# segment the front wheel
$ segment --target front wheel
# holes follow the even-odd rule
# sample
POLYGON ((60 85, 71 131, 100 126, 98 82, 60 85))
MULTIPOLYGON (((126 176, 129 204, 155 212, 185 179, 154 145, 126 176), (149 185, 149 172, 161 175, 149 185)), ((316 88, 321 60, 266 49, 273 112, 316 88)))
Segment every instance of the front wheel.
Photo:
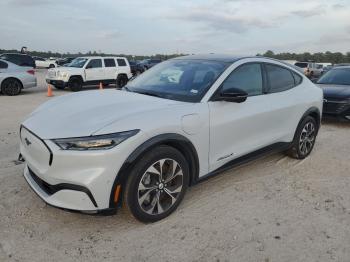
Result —
POLYGON ((186 160, 182 154, 177 150, 168 146, 160 146, 150 151, 139 160, 131 170, 124 192, 124 201, 127 207, 135 218, 143 222, 154 222, 162 219, 168 216, 178 207, 184 196, 189 183, 189 168, 186 160))
POLYGON ((307 116, 299 125, 296 131, 296 133, 291 147, 287 152, 288 155, 294 158, 299 159, 303 159, 307 157, 311 152, 313 149, 315 143, 318 130, 318 128, 316 122, 314 118, 310 116, 307 116))
POLYGON ((71 90, 71 91, 76 92, 82 90, 82 83, 81 79, 77 78, 71 78, 68 83, 68 85, 71 90))

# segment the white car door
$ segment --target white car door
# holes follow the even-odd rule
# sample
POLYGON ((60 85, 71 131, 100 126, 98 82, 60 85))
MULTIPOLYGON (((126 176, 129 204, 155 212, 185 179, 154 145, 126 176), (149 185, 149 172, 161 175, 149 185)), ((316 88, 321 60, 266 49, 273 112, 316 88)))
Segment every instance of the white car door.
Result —
POLYGON ((270 132, 275 124, 276 119, 271 118, 270 114, 269 101, 264 93, 264 84, 265 78, 263 75, 263 66, 259 63, 246 63, 233 70, 233 71, 220 86, 217 92, 221 92, 233 88, 238 88, 249 94, 247 100, 241 103, 221 101, 213 101, 209 102, 210 120, 210 146, 209 161, 210 171, 213 171, 231 160, 239 157, 269 145, 274 135, 270 132))
POLYGON ((116 79, 116 75, 117 69, 116 62, 114 58, 104 58, 104 64, 105 68, 104 70, 105 74, 105 78, 106 80, 115 81, 116 79))
POLYGON ((104 68, 102 64, 102 59, 91 59, 87 64, 85 68, 85 73, 86 81, 95 81, 104 80, 105 78, 104 68))

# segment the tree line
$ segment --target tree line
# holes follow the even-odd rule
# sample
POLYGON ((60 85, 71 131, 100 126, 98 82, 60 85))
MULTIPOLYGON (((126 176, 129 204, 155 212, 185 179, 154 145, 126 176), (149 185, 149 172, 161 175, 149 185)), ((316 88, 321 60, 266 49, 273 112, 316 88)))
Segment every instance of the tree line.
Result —
MULTIPOLYGON (((48 52, 40 51, 27 51, 26 53, 32 56, 36 56, 44 58, 48 58, 52 57, 59 58, 70 57, 91 56, 119 56, 126 57, 129 61, 136 60, 141 60, 151 58, 155 58, 164 60, 184 55, 185 54, 172 54, 168 55, 162 54, 157 54, 150 56, 137 55, 117 54, 112 54, 94 51, 89 51, 85 53, 77 52, 79 53, 68 53, 70 52, 63 53, 47 51, 48 52)), ((8 50, 4 49, 0 49, 0 54, 5 53, 18 53, 21 51, 19 50, 14 49, 8 50)))
POLYGON ((282 53, 276 54, 272 51, 270 50, 262 54, 258 54, 258 56, 263 56, 277 59, 282 60, 295 60, 301 62, 312 61, 320 63, 330 63, 335 64, 346 63, 350 63, 350 51, 345 54, 344 54, 340 52, 328 52, 330 51, 325 52, 311 53, 307 52, 298 54, 296 53, 282 53))

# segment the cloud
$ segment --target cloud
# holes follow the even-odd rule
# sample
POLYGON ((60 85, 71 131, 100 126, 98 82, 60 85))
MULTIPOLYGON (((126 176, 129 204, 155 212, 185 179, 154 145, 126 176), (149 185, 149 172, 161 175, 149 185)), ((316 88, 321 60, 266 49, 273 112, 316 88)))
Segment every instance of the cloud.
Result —
POLYGON ((20 7, 26 7, 35 6, 48 5, 56 2, 58 1, 52 0, 9 0, 8 3, 12 5, 14 5, 20 7))
POLYGON ((321 15, 325 13, 325 10, 323 6, 318 6, 308 9, 292 11, 291 14, 302 18, 308 18, 310 17, 317 16, 321 15))
POLYGON ((100 33, 96 36, 99 38, 106 39, 110 39, 110 40, 119 38, 123 35, 122 34, 119 30, 106 30, 99 32, 100 33))

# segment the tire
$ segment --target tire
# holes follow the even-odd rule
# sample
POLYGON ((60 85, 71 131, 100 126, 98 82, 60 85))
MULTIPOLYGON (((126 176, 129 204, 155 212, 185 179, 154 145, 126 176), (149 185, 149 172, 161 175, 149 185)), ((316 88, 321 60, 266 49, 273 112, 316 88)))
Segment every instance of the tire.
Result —
POLYGON ((55 68, 55 65, 54 64, 50 64, 49 67, 50 68, 55 68))
POLYGON ((307 157, 312 151, 315 144, 316 139, 318 131, 318 127, 316 121, 313 117, 309 116, 307 116, 299 124, 294 137, 291 148, 287 151, 287 155, 288 155, 293 158, 298 159, 303 159, 307 157))
POLYGON ((175 211, 185 195, 189 182, 189 169, 187 161, 179 151, 169 146, 158 146, 141 157, 132 168, 125 187, 123 198, 125 205, 134 217, 140 221, 145 223, 158 221, 168 216, 175 211), (162 166, 163 174, 160 176, 159 167, 162 166), (173 168, 175 165, 175 171, 173 168))
POLYGON ((126 85, 128 81, 127 77, 124 75, 119 75, 116 80, 116 88, 120 89, 126 85))
POLYGON ((103 83, 103 87, 108 87, 110 85, 107 83, 103 83))
POLYGON ((82 80, 76 77, 74 77, 70 79, 68 83, 68 87, 72 90, 71 91, 75 92, 83 90, 82 89, 82 80))
POLYGON ((14 96, 19 95, 22 89, 22 84, 19 80, 11 78, 9 79, 4 80, 1 86, 1 93, 5 94, 3 95, 14 96))

